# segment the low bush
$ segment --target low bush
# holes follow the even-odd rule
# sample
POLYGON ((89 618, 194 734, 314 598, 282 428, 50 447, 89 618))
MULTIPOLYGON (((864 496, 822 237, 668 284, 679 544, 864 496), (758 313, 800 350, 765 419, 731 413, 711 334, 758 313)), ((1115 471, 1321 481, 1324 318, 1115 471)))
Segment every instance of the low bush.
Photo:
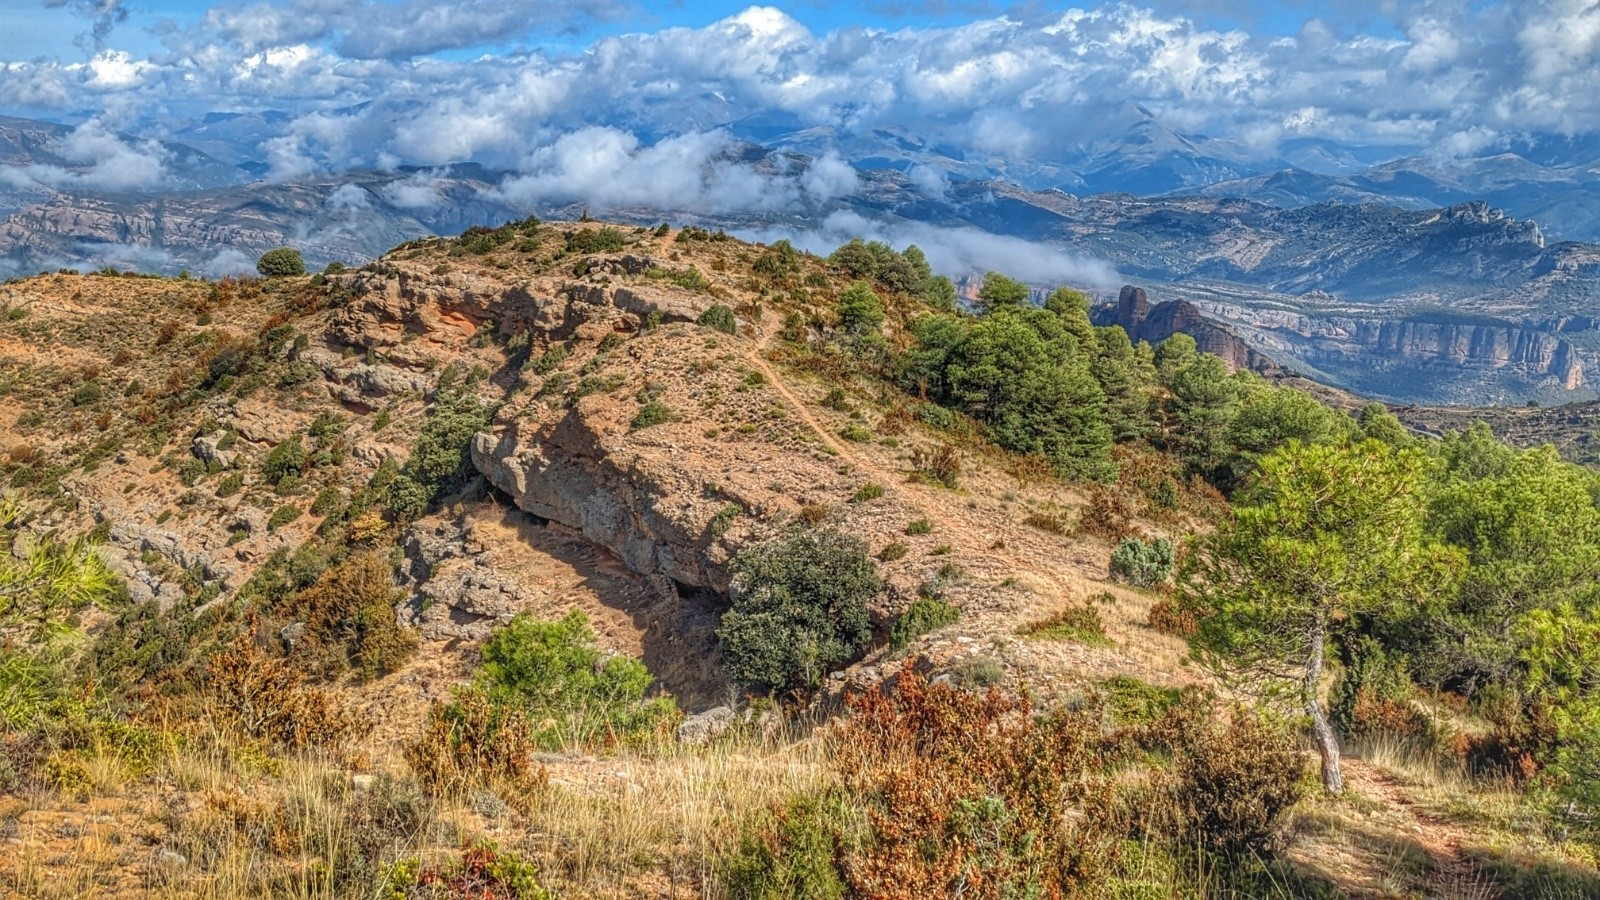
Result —
POLYGON ((398 862, 390 869, 386 886, 391 896, 398 898, 437 898, 445 900, 554 900, 556 895, 540 885, 538 868, 491 841, 481 840, 463 846, 459 858, 443 863, 424 865, 412 858, 398 862))
POLYGON ((539 746, 525 709, 492 701, 481 687, 470 686, 457 689, 449 702, 434 702, 418 736, 403 745, 403 755, 410 769, 432 790, 441 794, 458 794, 477 786, 503 784, 525 794, 536 794, 543 786, 548 775, 533 761, 539 746))
POLYGON ((1174 550, 1172 542, 1165 538, 1157 538, 1147 541, 1127 537, 1117 545, 1111 556, 1110 573, 1113 579, 1141 588, 1148 588, 1165 582, 1170 575, 1174 560, 1174 550))
POLYGON ((909 553, 909 549, 905 544, 898 542, 891 542, 883 547, 878 553, 877 558, 882 562, 892 562, 903 558, 909 553))
POLYGON ((913 481, 940 486, 953 490, 959 487, 959 481, 962 469, 960 454, 952 445, 942 444, 931 450, 917 448, 912 451, 913 481))
POLYGON ((732 607, 723 616, 717 632, 722 644, 725 664, 730 680, 750 688, 781 693, 815 688, 827 672, 860 656, 872 634, 866 603, 882 586, 865 544, 834 529, 796 530, 742 551, 732 562, 732 607))
POLYGON ((327 750, 336 749, 361 731, 355 718, 327 693, 306 683, 303 675, 280 659, 266 654, 246 635, 236 640, 232 646, 212 658, 206 670, 206 685, 220 721, 231 722, 247 735, 288 750, 312 747, 327 750))
POLYGON ((631 430, 639 430, 672 421, 673 413, 670 407, 665 404, 652 399, 643 405, 630 423, 631 430))
POLYGON ((1283 816, 1302 796, 1305 759, 1295 739, 1240 707, 1224 720, 1205 704, 1180 704, 1168 718, 1173 759, 1166 786, 1180 831, 1211 851, 1238 857, 1266 855, 1277 847, 1282 836, 1283 816))
POLYGON ((396 671, 413 655, 419 643, 415 634, 398 623, 396 607, 404 595, 394 581, 393 568, 384 555, 374 550, 353 555, 329 569, 311 586, 280 603, 280 614, 297 618, 306 625, 297 654, 322 657, 324 674, 332 674, 347 666, 365 681, 396 671))
POLYGON ((737 319, 732 309, 724 304, 714 304, 703 312, 697 319, 695 324, 731 335, 737 334, 738 326, 737 319))
POLYGON ((1028 637, 1051 640, 1071 640, 1094 645, 1106 646, 1112 642, 1106 635, 1098 609, 1088 604, 1078 605, 1068 605, 1048 618, 1027 626, 1022 633, 1028 637))
POLYGON ((595 644, 595 636, 582 611, 574 610, 560 620, 540 621, 523 614, 493 634, 482 650, 483 664, 474 681, 491 701, 524 711, 538 725, 533 737, 543 747, 554 749, 574 745, 596 745, 638 741, 663 734, 677 719, 676 707, 669 696, 647 697, 653 678, 643 662, 623 654, 603 655, 595 644))
POLYGON ((1064 516, 1056 512, 1048 511, 1033 511, 1023 518, 1023 524, 1052 534, 1061 535, 1067 534, 1070 530, 1071 526, 1064 516))
POLYGON ((874 483, 868 483, 860 487, 851 498, 851 502, 856 503, 862 503, 881 498, 884 494, 884 489, 881 485, 874 483))
POLYGON ((912 602, 905 612, 895 620, 890 632, 890 647, 894 650, 904 649, 916 638, 953 624, 960 618, 960 611, 958 607, 937 598, 922 597, 912 602))

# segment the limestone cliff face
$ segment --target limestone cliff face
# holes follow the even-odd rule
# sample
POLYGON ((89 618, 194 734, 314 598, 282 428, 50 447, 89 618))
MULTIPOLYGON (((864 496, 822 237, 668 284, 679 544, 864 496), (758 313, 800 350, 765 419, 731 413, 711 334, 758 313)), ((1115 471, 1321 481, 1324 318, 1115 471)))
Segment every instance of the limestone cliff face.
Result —
POLYGON ((1264 353, 1297 358, 1316 364, 1363 358, 1487 370, 1506 370, 1528 380, 1549 381, 1563 391, 1578 391, 1585 387, 1585 352, 1561 335, 1584 330, 1584 323, 1570 318, 1557 322, 1523 325, 1511 323, 1470 323, 1306 315, 1280 310, 1249 309, 1229 304, 1203 304, 1203 312, 1238 328, 1264 353))
POLYGON ((1144 289, 1128 285, 1121 289, 1117 305, 1113 308, 1103 307, 1094 311, 1094 322, 1099 325, 1121 325, 1133 341, 1145 341, 1154 345, 1177 333, 1185 333, 1194 338, 1200 351, 1213 354, 1223 359, 1231 369, 1267 370, 1276 367, 1274 362, 1251 347, 1230 328, 1208 317, 1194 304, 1183 300, 1169 301, 1152 305, 1144 289))
POLYGON ((1595 329, 1596 321, 1589 316, 1563 316, 1537 322, 1483 321, 1450 321, 1428 316, 1388 318, 1306 314, 1289 310, 1211 301, 1175 300, 1152 304, 1141 287, 1123 287, 1115 307, 1104 306, 1094 310, 1096 324, 1120 324, 1134 339, 1157 343, 1178 331, 1193 336, 1201 350, 1221 357, 1232 367, 1272 373, 1282 366, 1335 378, 1340 385, 1384 396, 1440 402, 1504 402, 1518 395, 1506 392, 1506 384, 1523 385, 1522 389, 1557 395, 1588 391, 1587 369, 1600 364, 1600 356, 1568 337, 1595 329))

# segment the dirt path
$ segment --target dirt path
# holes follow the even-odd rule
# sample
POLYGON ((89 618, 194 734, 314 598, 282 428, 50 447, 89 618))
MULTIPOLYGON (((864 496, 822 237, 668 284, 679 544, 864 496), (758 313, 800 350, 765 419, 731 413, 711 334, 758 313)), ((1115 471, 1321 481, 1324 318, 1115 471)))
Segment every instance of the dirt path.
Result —
MULTIPOLYGON (((907 486, 904 471, 885 467, 865 458, 841 442, 811 411, 764 355, 773 334, 758 322, 759 335, 757 341, 745 355, 746 361, 763 375, 771 387, 818 438, 843 460, 860 469, 886 486, 893 485, 902 489, 902 495, 917 512, 940 529, 957 533, 961 531, 938 503, 929 501, 915 485, 907 486)), ((1014 569, 1035 575, 1054 585, 1062 597, 1071 596, 1075 583, 1070 582, 1048 567, 1040 566, 1008 549, 998 551, 980 546, 972 549, 1003 560, 1014 569)))
POLYGON ((1501 894, 1494 888, 1492 880, 1478 869, 1462 852, 1462 842, 1469 834, 1457 825, 1431 812, 1417 803, 1402 784, 1386 771, 1362 760, 1346 757, 1343 764, 1349 789, 1400 814, 1407 827, 1405 837, 1427 854, 1432 863, 1424 887, 1427 896, 1455 900, 1499 900, 1501 894))

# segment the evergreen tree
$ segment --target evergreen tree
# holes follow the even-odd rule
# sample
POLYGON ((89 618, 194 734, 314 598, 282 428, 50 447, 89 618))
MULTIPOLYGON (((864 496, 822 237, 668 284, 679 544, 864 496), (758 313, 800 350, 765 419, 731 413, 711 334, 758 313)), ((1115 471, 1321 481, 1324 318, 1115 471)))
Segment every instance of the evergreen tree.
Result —
POLYGON ((1028 285, 991 270, 986 275, 978 294, 979 308, 985 312, 992 312, 1002 307, 1027 305, 1030 295, 1028 285))
POLYGON ((1261 459, 1258 472, 1227 523, 1198 540, 1180 582, 1179 604, 1195 614, 1200 627, 1191 640, 1203 661, 1224 675, 1242 678, 1259 689, 1291 689, 1309 716, 1327 792, 1343 792, 1339 745, 1322 706, 1321 689, 1324 661, 1337 624, 1354 614, 1383 615, 1388 608, 1420 605, 1448 592, 1453 574, 1461 568, 1460 554, 1431 541, 1424 535, 1423 457, 1414 451, 1398 451, 1374 440, 1355 445, 1306 445, 1297 441, 1261 459))
POLYGON ((992 440, 1008 450, 1045 456, 1061 476, 1082 479, 1108 479, 1116 474, 1109 458, 1111 432, 1104 413, 1105 398, 1076 342, 1055 314, 1031 307, 1002 306, 973 325, 963 341, 949 352, 946 373, 951 399, 964 411, 985 423, 992 440))
POLYGON ((1106 417, 1115 441, 1124 442, 1142 439, 1151 433, 1154 425, 1153 397, 1151 390, 1154 380, 1154 365, 1130 341, 1125 331, 1119 325, 1095 329, 1091 370, 1106 398, 1106 417))

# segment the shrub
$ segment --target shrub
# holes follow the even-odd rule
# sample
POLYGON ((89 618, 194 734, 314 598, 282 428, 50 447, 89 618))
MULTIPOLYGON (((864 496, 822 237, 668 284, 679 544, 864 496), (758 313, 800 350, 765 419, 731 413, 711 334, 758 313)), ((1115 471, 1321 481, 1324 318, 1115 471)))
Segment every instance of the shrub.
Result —
POLYGON ((863 282, 855 282, 841 294, 837 306, 840 329, 850 334, 866 334, 876 332, 885 319, 885 310, 881 301, 869 285, 863 282))
POLYGON ((1153 724, 1179 705, 1182 693, 1179 689, 1159 687, 1129 676, 1116 676, 1099 683, 1099 690, 1105 702, 1106 709, 1113 721, 1120 725, 1131 725, 1140 726, 1153 724))
POLYGON ((913 451, 912 462, 914 471, 913 480, 954 489, 959 486, 959 479, 962 469, 960 455, 952 445, 942 444, 932 450, 918 448, 913 451))
POLYGON ((881 583, 863 542, 832 529, 796 530, 743 551, 732 561, 732 608, 723 615, 718 631, 730 680, 752 688, 780 692, 814 688, 826 672, 861 655, 872 633, 866 602, 881 589, 881 583))
POLYGON ((556 895, 539 885, 537 867, 488 840, 479 840, 462 847, 460 859, 438 864, 422 865, 413 859, 401 861, 391 868, 386 886, 390 895, 397 897, 471 898, 485 900, 554 900, 556 895))
POLYGON ((356 721, 330 694, 306 684, 302 675, 277 658, 266 655, 247 635, 236 640, 230 648, 214 656, 207 667, 207 686, 219 716, 241 728, 246 734, 294 751, 305 747, 336 748, 359 731, 356 721))
POLYGON ((301 513, 299 508, 291 504, 285 504, 276 508, 269 518, 267 525, 269 531, 275 531, 291 523, 300 517, 301 513))
POLYGON ((696 320, 696 324, 731 335, 737 334, 737 320, 731 308, 723 304, 714 304, 702 313, 696 320))
POLYGON ((904 614, 896 619, 890 631, 890 648, 896 650, 902 650, 916 638, 955 623, 960 618, 960 609, 938 598, 923 597, 913 601, 904 614))
POLYGON ((1156 538, 1149 541, 1128 538, 1121 541, 1114 550, 1110 562, 1110 573, 1113 579, 1142 588, 1147 588, 1165 582, 1170 575, 1174 559, 1174 549, 1171 541, 1165 538, 1156 538))
POLYGON ((275 485, 288 476, 302 474, 307 461, 307 453, 300 436, 296 434, 282 441, 271 450, 262 464, 262 477, 269 483, 275 485))
POLYGON ((73 393, 71 399, 72 405, 79 407, 89 406, 99 402, 103 395, 102 386, 96 381, 90 380, 79 386, 73 393))
POLYGON ((1234 856, 1262 855, 1272 851, 1280 838, 1283 814, 1301 798, 1305 760, 1293 738, 1242 709, 1237 709, 1226 724, 1200 704, 1181 704, 1170 718, 1176 735, 1169 785, 1180 827, 1208 849, 1234 856))
POLYGON ((1029 637, 1044 639, 1073 640, 1088 644, 1105 646, 1111 643, 1105 632, 1098 609, 1091 605, 1069 605, 1050 617, 1028 626, 1023 633, 1029 637))
POLYGON ((525 710, 491 701, 480 687, 457 688, 450 702, 435 702, 419 735, 403 746, 403 754, 409 767, 430 789, 443 794, 459 793, 475 786, 502 782, 522 792, 533 793, 543 786, 548 775, 533 760, 538 747, 525 710))
POLYGON ((396 516, 404 520, 418 517, 446 491, 463 482, 470 467, 469 444, 473 436, 488 425, 492 412, 464 387, 445 383, 442 378, 438 401, 423 425, 405 465, 388 490, 387 505, 396 516))
POLYGON ((846 426, 839 431, 839 436, 848 441, 859 443, 868 442, 873 436, 873 432, 869 429, 862 425, 853 423, 846 426))
POLYGON ((1070 526, 1066 519, 1060 513, 1045 511, 1036 511, 1028 514, 1023 520, 1023 524, 1052 534, 1063 535, 1070 531, 1070 526))
POLYGON ((874 483, 868 483, 860 487, 852 497, 851 503, 862 503, 881 498, 884 493, 884 489, 881 485, 874 483))
POLYGON ((733 523, 744 511, 743 507, 736 503, 729 503, 720 508, 712 517, 708 524, 708 531, 713 539, 723 537, 730 529, 733 523))
POLYGON ((853 715, 842 723, 834 747, 844 789, 865 805, 869 832, 858 848, 841 841, 845 874, 854 897, 962 897, 972 885, 984 886, 974 897, 1075 897, 1104 884, 1121 836, 1115 829, 1110 778, 1103 769, 1108 750, 1095 711, 1064 712, 1036 719, 1028 700, 931 684, 908 664, 901 670, 893 691, 882 689, 850 698, 853 715))
POLYGON ((529 364, 529 368, 534 374, 542 376, 547 375, 560 366, 570 354, 565 344, 554 344, 549 347, 529 364))
POLYGON ((1168 599, 1162 599, 1153 604, 1148 615, 1147 622, 1152 629, 1165 634, 1186 638, 1198 633, 1199 621, 1193 611, 1184 608, 1168 599))
POLYGON ((669 422, 673 419, 673 413, 670 407, 660 401, 652 400, 644 404, 630 423, 631 429, 638 430, 669 422))
POLYGON ((283 603, 281 612, 291 614, 306 623, 304 642, 312 652, 322 648, 340 648, 341 661, 349 664, 362 679, 369 680, 399 669, 414 653, 418 644, 416 636, 398 623, 396 608, 404 593, 395 584, 392 567, 382 553, 370 551, 353 555, 321 575, 314 584, 283 603))
POLYGON ((1329 717, 1335 727, 1346 737, 1365 737, 1387 734, 1416 737, 1427 734, 1430 729, 1429 719, 1409 702, 1413 689, 1412 682, 1403 660, 1392 658, 1375 639, 1363 636, 1351 642, 1345 652, 1347 659, 1332 687, 1329 698, 1329 717))
POLYGON ((604 227, 597 229, 581 229, 568 233, 566 237, 566 250, 573 253, 586 254, 619 252, 625 247, 625 238, 621 231, 611 227, 604 227))
POLYGON ((219 498, 226 498, 237 494, 243 488, 243 477, 241 473, 235 472, 224 477, 219 483, 214 494, 219 498))
POLYGON ((909 536, 925 535, 932 531, 932 525, 926 518, 915 520, 907 524, 903 532, 909 536))
POLYGON ((305 275, 306 270, 305 264, 300 252, 292 248, 284 247, 267 251, 258 260, 256 267, 258 273, 265 277, 289 277, 305 275))
POLYGON ((645 697, 653 679, 643 662, 619 653, 605 657, 595 645, 595 636, 582 612, 575 609, 560 620, 540 622, 523 613, 495 633, 482 649, 483 664, 474 681, 492 701, 525 711, 532 721, 542 723, 534 735, 540 745, 549 748, 644 738, 661 732, 676 718, 676 708, 670 697, 645 697))
POLYGON ((882 548, 878 554, 878 559, 883 562, 892 562, 903 558, 909 553, 909 549, 905 544, 898 542, 892 542, 882 548))
POLYGON ((838 864, 840 851, 849 844, 845 832, 861 813, 850 808, 839 792, 829 792, 817 797, 799 797, 745 825, 738 848, 727 861, 726 885, 730 896, 751 900, 843 900, 849 890, 838 864))

